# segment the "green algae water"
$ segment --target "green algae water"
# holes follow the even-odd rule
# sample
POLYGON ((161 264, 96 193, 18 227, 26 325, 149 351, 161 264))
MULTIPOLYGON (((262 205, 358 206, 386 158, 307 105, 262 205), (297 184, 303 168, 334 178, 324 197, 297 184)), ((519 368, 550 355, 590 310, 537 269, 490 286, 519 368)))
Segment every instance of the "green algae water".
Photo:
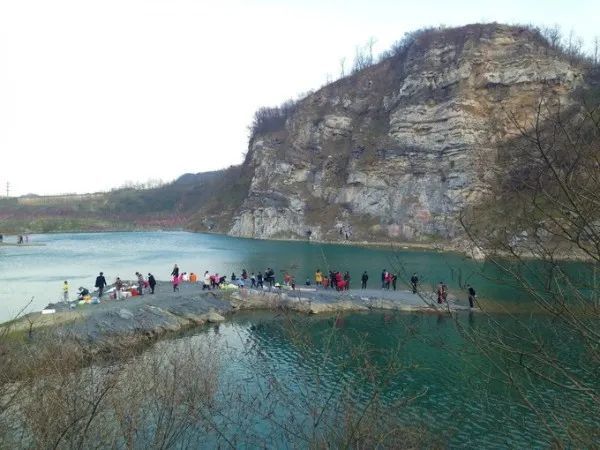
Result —
MULTIPOLYGON (((93 288, 95 278, 101 270, 111 284, 118 276, 124 279, 134 279, 136 271, 153 273, 158 280, 168 280, 173 266, 176 262, 183 271, 203 274, 206 270, 230 276, 233 271, 239 276, 243 269, 253 272, 264 271, 268 267, 273 267, 280 281, 285 271, 293 275, 300 286, 308 276, 312 279, 315 269, 349 271, 352 277, 351 287, 360 287, 360 275, 366 269, 370 275, 368 287, 379 287, 382 268, 399 273, 399 288, 406 287, 406 282, 412 272, 419 273, 423 289, 430 289, 443 279, 448 285, 452 294, 465 297, 460 285, 469 282, 474 285, 481 299, 502 308, 515 308, 523 298, 515 289, 499 281, 501 277, 493 265, 475 262, 457 254, 405 249, 366 248, 348 245, 335 245, 301 242, 253 240, 223 236, 182 232, 117 232, 111 233, 53 234, 30 236, 30 242, 39 246, 0 246, 0 321, 7 321, 32 299, 30 310, 38 310, 62 298, 62 285, 65 280, 69 281, 71 298, 75 296, 78 287, 93 288)), ((15 237, 5 236, 7 242, 15 237)))

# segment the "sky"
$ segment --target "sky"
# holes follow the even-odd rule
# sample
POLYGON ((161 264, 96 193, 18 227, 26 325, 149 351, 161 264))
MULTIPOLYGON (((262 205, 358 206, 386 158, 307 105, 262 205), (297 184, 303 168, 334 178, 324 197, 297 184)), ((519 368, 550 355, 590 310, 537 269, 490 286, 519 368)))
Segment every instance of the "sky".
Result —
POLYGON ((309 90, 316 89, 339 75, 341 57, 349 67, 356 49, 374 36, 376 54, 386 49, 410 30, 437 25, 457 26, 477 22, 530 23, 541 26, 559 25, 566 34, 572 30, 591 48, 593 37, 599 35, 600 0, 483 1, 325 0, 221 0, 217 1, 165 0, 0 0, 0 195, 6 195, 6 182, 10 183, 9 195, 75 193, 103 191, 127 184, 157 180, 170 181, 183 174, 214 170, 240 163, 247 148, 248 129, 255 111, 262 106, 274 106, 309 90))

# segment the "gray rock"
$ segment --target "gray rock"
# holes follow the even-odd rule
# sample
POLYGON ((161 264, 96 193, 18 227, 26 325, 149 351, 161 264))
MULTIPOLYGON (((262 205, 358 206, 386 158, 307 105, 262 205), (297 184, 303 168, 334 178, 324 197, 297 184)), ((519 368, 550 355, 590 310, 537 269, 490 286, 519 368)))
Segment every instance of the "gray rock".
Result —
POLYGON ((133 319, 134 315, 131 311, 121 308, 118 312, 119 317, 120 317, 123 319, 129 320, 133 319))

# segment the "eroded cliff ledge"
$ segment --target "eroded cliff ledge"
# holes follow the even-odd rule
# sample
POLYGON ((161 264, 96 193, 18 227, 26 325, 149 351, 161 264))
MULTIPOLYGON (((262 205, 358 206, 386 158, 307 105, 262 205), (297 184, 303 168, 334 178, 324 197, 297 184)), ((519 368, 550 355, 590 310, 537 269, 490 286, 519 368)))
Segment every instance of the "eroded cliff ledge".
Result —
POLYGON ((219 224, 215 229, 237 236, 264 238, 311 238, 322 240, 343 240, 348 232, 352 241, 450 241, 462 235, 457 216, 464 207, 479 201, 490 186, 489 169, 497 159, 500 144, 515 135, 514 120, 524 123, 530 120, 541 95, 552 95, 568 105, 573 91, 586 82, 584 71, 551 51, 538 33, 529 29, 495 24, 486 24, 425 33, 380 63, 326 86, 300 101, 277 129, 252 135, 243 171, 249 182, 248 193, 230 222, 219 224))

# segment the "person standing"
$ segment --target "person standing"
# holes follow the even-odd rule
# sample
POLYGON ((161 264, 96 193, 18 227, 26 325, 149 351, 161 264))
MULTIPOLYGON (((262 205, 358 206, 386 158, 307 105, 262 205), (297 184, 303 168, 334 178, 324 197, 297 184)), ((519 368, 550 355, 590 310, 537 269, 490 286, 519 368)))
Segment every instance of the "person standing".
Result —
POLYGON ((393 290, 396 291, 397 283, 397 274, 390 274, 393 290))
POLYGON ((384 289, 385 287, 387 275, 387 273, 386 269, 383 269, 381 275, 381 288, 384 289))
POLYGON ((69 300, 69 286, 67 281, 65 280, 63 284, 63 300, 66 304, 69 300))
POLYGON ((101 298, 103 294, 104 288, 107 284, 105 277, 103 276, 103 272, 100 272, 96 279, 95 284, 95 286, 98 290, 98 296, 99 300, 101 298))
POLYGON ((251 282, 251 288, 256 288, 257 286, 256 281, 256 277, 254 273, 252 273, 250 278, 251 282))
POLYGON ((263 289, 264 285, 263 284, 263 274, 259 271, 257 275, 257 288, 263 289))
POLYGON ((204 277, 203 280, 203 290, 210 290, 211 284, 211 277, 209 273, 209 271, 205 271, 204 277))
POLYGON ((442 283, 442 298, 443 302, 447 302, 448 292, 448 288, 446 284, 444 283, 442 283))
POLYGON ((119 276, 118 278, 117 276, 115 283, 115 299, 120 300, 121 298, 121 292, 123 287, 123 283, 119 276))
POLYGON ((137 272, 136 273, 138 285, 138 292, 141 297, 143 294, 144 281, 143 276, 141 273, 137 272))
POLYGON ((437 303, 440 304, 443 302, 443 285, 442 281, 440 281, 437 287, 437 303))
POLYGON ((367 271, 364 271, 361 277, 361 289, 367 289, 368 274, 367 271))
POLYGON ((384 284, 385 288, 385 289, 389 290, 392 279, 392 275, 391 273, 386 271, 384 284))
POLYGON ((156 282, 155 277, 150 273, 148 273, 148 283, 151 290, 150 294, 154 294, 155 290, 156 282))
POLYGON ((320 270, 321 269, 317 269, 314 276, 315 282, 315 283, 317 287, 321 285, 323 280, 323 276, 320 270))
POLYGON ((413 294, 416 294, 417 292, 417 287, 419 279, 418 278, 416 273, 413 273, 413 274, 410 280, 412 288, 413 294))
POLYGON ((345 290, 349 290, 350 288, 350 283, 351 277, 348 271, 347 270, 344 274, 343 279, 345 282, 344 288, 345 290))
POLYGON ((173 292, 179 291, 179 286, 183 281, 183 274, 180 274, 176 277, 174 277, 172 282, 173 284, 173 292))
POLYGON ((467 285, 468 291, 468 299, 470 308, 473 308, 476 296, 476 292, 472 286, 471 285, 467 285))
POLYGON ((173 269, 171 273, 171 276, 174 278, 178 278, 179 276, 179 269, 177 264, 175 264, 173 269))

